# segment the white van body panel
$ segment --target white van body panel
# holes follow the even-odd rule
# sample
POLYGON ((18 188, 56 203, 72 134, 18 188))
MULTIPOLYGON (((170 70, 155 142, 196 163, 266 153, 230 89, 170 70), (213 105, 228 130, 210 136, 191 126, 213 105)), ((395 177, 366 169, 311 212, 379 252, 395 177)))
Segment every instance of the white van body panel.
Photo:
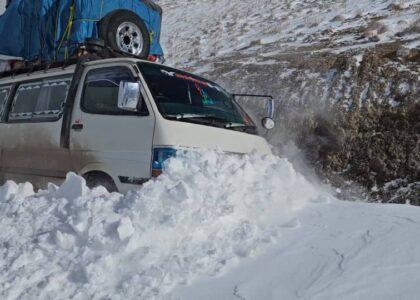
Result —
POLYGON ((162 118, 157 118, 154 142, 154 147, 168 147, 172 146, 186 148, 200 148, 214 150, 219 150, 231 153, 242 153, 240 154, 255 152, 262 155, 271 154, 271 150, 265 139, 259 136, 226 129, 207 126, 176 121, 167 120, 162 118))
POLYGON ((51 181, 55 178, 65 178, 67 172, 72 169, 72 165, 69 150, 60 147, 60 143, 61 121, 47 123, 22 123, 0 124, 0 130, 3 132, 2 137, 2 157, 1 165, 6 178, 20 182, 23 175, 32 175, 31 181, 34 185, 39 186, 39 182, 45 183, 45 177, 51 181))
POLYGON ((65 68, 53 69, 46 71, 38 71, 33 73, 27 74, 22 74, 11 77, 0 78, 0 85, 7 85, 17 83, 30 81, 34 81, 39 79, 55 77, 68 75, 72 76, 75 70, 75 67, 76 66, 72 65, 65 68))

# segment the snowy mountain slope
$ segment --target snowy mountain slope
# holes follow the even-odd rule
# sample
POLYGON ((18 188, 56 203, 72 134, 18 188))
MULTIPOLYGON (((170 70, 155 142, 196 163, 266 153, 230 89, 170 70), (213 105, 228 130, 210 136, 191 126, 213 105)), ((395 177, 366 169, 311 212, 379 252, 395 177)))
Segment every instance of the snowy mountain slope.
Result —
POLYGON ((267 59, 280 53, 299 51, 316 51, 322 50, 340 52, 354 49, 372 47, 379 43, 398 41, 414 41, 412 47, 419 44, 420 33, 412 29, 419 27, 420 4, 418 0, 366 0, 362 1, 344 0, 337 1, 291 0, 274 1, 270 0, 253 1, 249 0, 180 0, 176 1, 166 0, 158 0, 165 10, 163 40, 169 63, 182 67, 186 66, 202 65, 205 60, 213 60, 232 55, 238 56, 263 57, 267 59))
POLYGON ((127 195, 109 194, 101 188, 89 191, 81 178, 70 174, 61 188, 51 185, 48 190, 34 193, 30 184, 17 185, 10 181, 0 189, 0 295, 2 299, 277 299, 394 299, 415 299, 419 292, 417 271, 420 264, 418 229, 420 222, 420 210, 407 206, 387 206, 340 202, 329 195, 328 189, 308 180, 296 171, 287 160, 274 157, 259 157, 254 155, 239 157, 204 151, 193 153, 183 153, 169 162, 164 176, 127 195))

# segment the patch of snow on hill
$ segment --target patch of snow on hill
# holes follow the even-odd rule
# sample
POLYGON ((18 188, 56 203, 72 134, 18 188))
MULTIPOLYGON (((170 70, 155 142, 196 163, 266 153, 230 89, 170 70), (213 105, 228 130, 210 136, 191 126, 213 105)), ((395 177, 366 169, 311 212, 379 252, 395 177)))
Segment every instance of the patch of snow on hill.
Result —
POLYGON ((420 34, 410 31, 418 22, 420 3, 416 0, 372 0, 354 1, 348 0, 334 1, 324 0, 320 1, 310 0, 284 0, 280 1, 264 0, 253 1, 249 0, 158 0, 165 11, 162 40, 169 63, 183 67, 199 63, 206 59, 225 56, 230 54, 255 55, 266 53, 285 52, 304 46, 307 50, 332 49, 343 51, 353 48, 372 46, 379 42, 419 39, 420 34))

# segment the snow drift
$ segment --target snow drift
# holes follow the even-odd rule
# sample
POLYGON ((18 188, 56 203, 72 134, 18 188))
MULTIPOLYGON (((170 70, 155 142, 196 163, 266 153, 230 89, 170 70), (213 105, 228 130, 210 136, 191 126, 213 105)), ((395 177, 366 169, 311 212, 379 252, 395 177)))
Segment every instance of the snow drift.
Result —
POLYGON ((0 188, 0 298, 6 299, 280 299, 417 299, 420 289, 418 285, 418 268, 420 264, 420 245, 418 235, 420 223, 420 210, 416 207, 371 204, 339 201, 330 196, 327 190, 309 181, 295 170, 287 160, 272 156, 261 157, 256 155, 238 156, 206 151, 193 152, 181 152, 167 163, 164 175, 125 195, 109 194, 103 187, 89 190, 81 177, 71 173, 61 187, 50 185, 48 189, 35 193, 30 183, 20 184, 8 182, 0 188))
POLYGON ((420 290, 419 286, 420 246, 418 234, 420 223, 420 208, 404 205, 390 205, 359 203, 342 201, 321 202, 310 202, 303 210, 296 212, 296 219, 283 226, 279 242, 270 246, 262 255, 255 258, 245 258, 240 265, 217 277, 204 276, 189 286, 179 286, 172 293, 175 299, 207 300, 220 299, 228 300, 249 299, 272 299, 355 300, 391 300, 395 299, 414 300, 418 299, 420 290))
POLYGON ((18 184, 8 181, 0 190, 0 242, 2 246, 0 250, 0 294, 3 299, 91 298, 136 299, 153 298, 167 293, 176 285, 189 283, 199 275, 217 275, 246 257, 257 255, 269 245, 279 241, 281 224, 288 223, 295 213, 309 202, 329 198, 326 194, 295 171, 289 161, 272 156, 260 157, 255 155, 245 156, 224 155, 216 152, 184 152, 168 162, 166 173, 158 179, 148 183, 141 189, 124 195, 107 193, 102 187, 90 191, 81 177, 71 174, 60 188, 51 184, 47 190, 35 193, 30 183, 18 184))

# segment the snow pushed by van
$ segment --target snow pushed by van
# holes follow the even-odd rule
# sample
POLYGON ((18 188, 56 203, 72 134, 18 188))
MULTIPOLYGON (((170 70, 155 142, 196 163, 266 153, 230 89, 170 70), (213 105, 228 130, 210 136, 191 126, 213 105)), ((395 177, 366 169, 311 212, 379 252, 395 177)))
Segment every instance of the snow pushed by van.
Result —
POLYGON ((195 152, 182 152, 168 161, 164 175, 144 185, 143 189, 123 195, 115 193, 109 194, 104 188, 88 189, 81 177, 70 173, 61 187, 51 185, 45 190, 34 193, 31 183, 17 184, 10 181, 0 188, 0 298, 7 299, 255 299, 417 299, 419 291, 418 282, 418 267, 420 263, 420 246, 418 232, 420 221, 420 208, 401 205, 381 205, 334 200, 323 187, 311 183, 298 173, 287 160, 272 156, 261 157, 257 155, 237 156, 205 151, 195 152))
POLYGON ((90 298, 97 299, 143 299, 161 296, 169 292, 176 285, 187 284, 200 275, 216 275, 235 265, 240 259, 257 255, 270 244, 278 242, 281 226, 310 201, 328 200, 329 196, 296 172, 287 160, 271 156, 260 157, 256 155, 236 156, 207 151, 179 152, 177 157, 169 160, 164 175, 144 185, 142 189, 124 195, 108 193, 104 188, 88 189, 83 179, 70 173, 62 186, 49 185, 48 189, 34 193, 31 183, 19 184, 8 181, 0 190, 0 241, 2 246, 0 250, 0 296, 4 299, 90 298))

